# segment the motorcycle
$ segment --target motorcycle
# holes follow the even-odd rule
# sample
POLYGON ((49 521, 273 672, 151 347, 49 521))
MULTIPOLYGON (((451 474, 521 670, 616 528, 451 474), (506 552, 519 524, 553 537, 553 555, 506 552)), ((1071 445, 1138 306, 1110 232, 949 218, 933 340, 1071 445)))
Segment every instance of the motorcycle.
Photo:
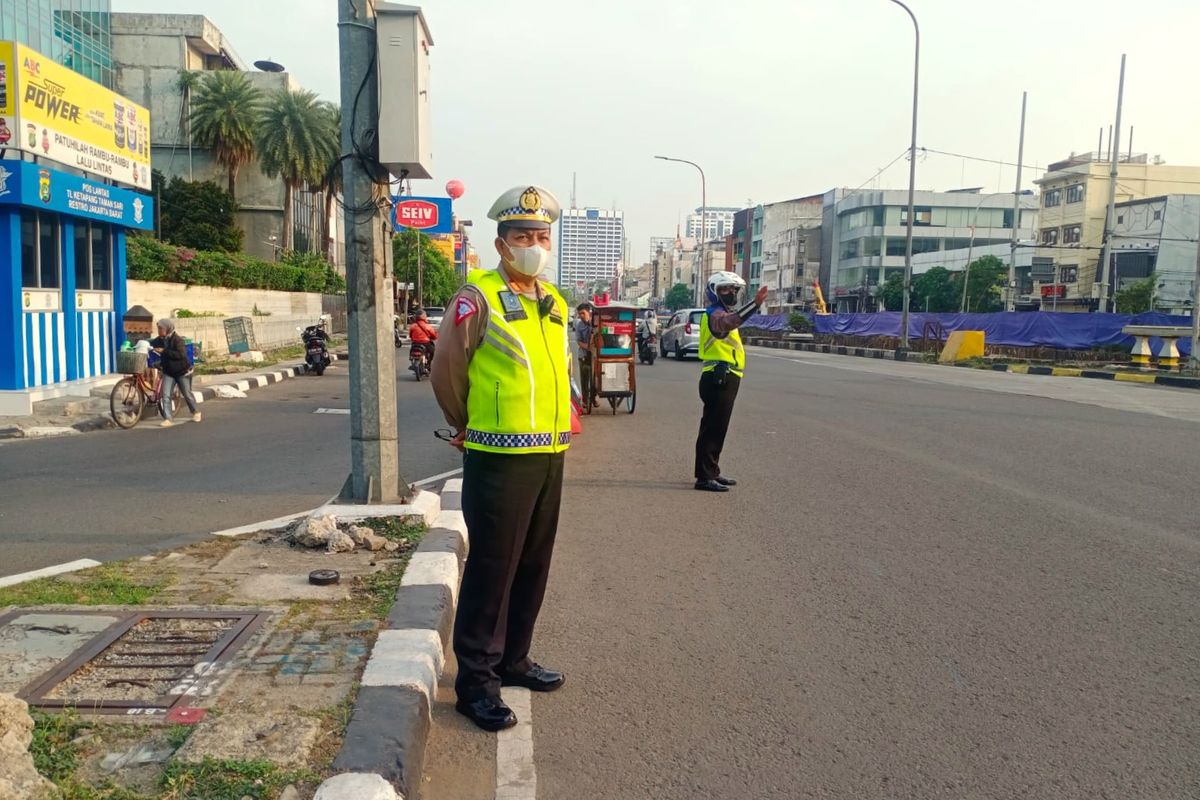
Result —
POLYGON ((322 375, 325 369, 332 362, 328 351, 327 342, 329 337, 322 324, 308 326, 301 331, 301 337, 305 347, 305 368, 306 372, 314 373, 318 376, 322 375))
POLYGON ((657 357, 657 336, 652 333, 639 332, 637 337, 638 345, 638 355, 641 363, 652 365, 657 357))
POLYGON ((422 343, 414 343, 410 350, 410 365, 409 369, 413 372, 418 382, 429 375, 430 369, 430 357, 427 346, 422 343))

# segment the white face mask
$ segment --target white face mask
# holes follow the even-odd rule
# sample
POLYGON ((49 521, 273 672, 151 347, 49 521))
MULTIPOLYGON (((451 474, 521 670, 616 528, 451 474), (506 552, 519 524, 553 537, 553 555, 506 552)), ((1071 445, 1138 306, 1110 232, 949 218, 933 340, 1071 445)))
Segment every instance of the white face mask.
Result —
POLYGON ((512 254, 512 259, 506 263, 516 271, 525 276, 534 277, 541 274, 549 264, 550 256, 550 251, 538 245, 527 247, 508 246, 512 254))

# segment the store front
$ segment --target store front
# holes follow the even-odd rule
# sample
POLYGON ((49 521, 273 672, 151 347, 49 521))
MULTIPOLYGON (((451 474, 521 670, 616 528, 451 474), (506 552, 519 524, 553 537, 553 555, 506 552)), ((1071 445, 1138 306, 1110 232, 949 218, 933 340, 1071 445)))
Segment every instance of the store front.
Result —
POLYGON ((97 379, 113 371, 126 295, 125 238, 129 229, 151 230, 153 226, 153 198, 29 161, 0 160, 0 414, 30 414, 33 402, 58 396, 87 395, 97 379))

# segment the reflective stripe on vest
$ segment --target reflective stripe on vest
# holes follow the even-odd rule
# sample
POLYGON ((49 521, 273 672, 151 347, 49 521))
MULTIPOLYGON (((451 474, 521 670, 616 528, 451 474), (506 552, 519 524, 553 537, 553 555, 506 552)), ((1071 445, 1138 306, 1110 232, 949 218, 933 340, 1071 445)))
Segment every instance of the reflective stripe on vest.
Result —
POLYGON ((566 322, 566 303, 552 285, 542 284, 544 291, 554 298, 556 318, 540 316, 537 302, 516 293, 522 312, 506 313, 501 295, 512 291, 498 271, 478 269, 468 277, 468 283, 481 291, 487 306, 485 333, 468 366, 468 426, 465 445, 468 449, 501 453, 558 453, 569 447, 571 410, 568 371, 569 337, 566 322))
POLYGON ((723 338, 715 337, 709 326, 709 311, 706 311, 701 321, 699 339, 699 356, 703 363, 702 373, 713 371, 720 363, 728 363, 733 374, 742 377, 745 365, 745 353, 739 332, 736 328, 723 338))

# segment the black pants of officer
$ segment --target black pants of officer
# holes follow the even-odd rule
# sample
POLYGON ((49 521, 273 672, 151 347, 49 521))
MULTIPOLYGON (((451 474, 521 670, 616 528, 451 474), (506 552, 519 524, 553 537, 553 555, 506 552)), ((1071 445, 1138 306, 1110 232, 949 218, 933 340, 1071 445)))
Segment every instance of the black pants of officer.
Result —
POLYGON ((590 353, 584 352, 580 357, 579 362, 580 390, 582 395, 581 404, 585 410, 591 402, 592 398, 593 378, 593 367, 590 353))
POLYGON ((714 371, 702 373, 699 386, 699 394, 704 406, 696 443, 695 474, 696 480, 714 480, 721 474, 719 464, 720 458, 740 384, 740 378, 732 373, 727 373, 722 381, 714 371))
POLYGON ((462 579, 452 645, 458 662, 456 694, 469 702, 485 696, 500 697, 500 674, 508 670, 523 672, 530 668, 529 652, 535 623, 544 597, 559 516, 565 454, 528 454, 514 455, 469 451, 464 458, 462 505, 469 536, 469 552, 462 579))

